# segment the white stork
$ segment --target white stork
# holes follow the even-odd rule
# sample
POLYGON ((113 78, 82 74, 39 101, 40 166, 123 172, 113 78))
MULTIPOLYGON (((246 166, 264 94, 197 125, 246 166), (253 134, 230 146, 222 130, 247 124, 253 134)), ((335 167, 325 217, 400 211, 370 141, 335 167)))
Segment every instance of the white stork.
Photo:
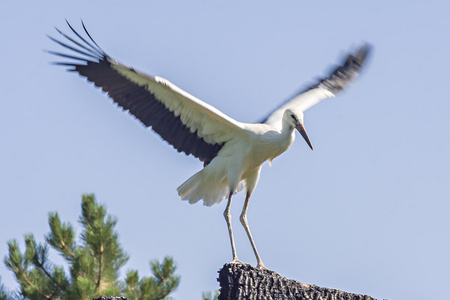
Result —
POLYGON ((224 214, 228 228, 232 251, 233 263, 240 263, 236 253, 231 223, 230 207, 233 195, 245 187, 246 195, 240 220, 248 236, 257 260, 257 268, 265 268, 251 235, 246 216, 250 198, 258 182, 262 164, 266 161, 270 162, 289 148, 295 139, 294 129, 298 130, 310 148, 313 148, 304 127, 304 111, 323 100, 334 96, 356 77, 370 49, 369 45, 363 45, 353 54, 349 54, 342 65, 337 67, 331 74, 314 85, 297 94, 272 112, 260 123, 244 123, 236 121, 212 106, 198 99, 161 77, 147 75, 120 63, 108 56, 91 37, 83 24, 83 28, 88 38, 83 37, 66 22, 77 38, 73 38, 61 31, 56 29, 69 43, 60 41, 49 36, 51 40, 75 53, 69 54, 51 51, 49 53, 72 60, 69 62, 58 62, 54 64, 63 65, 85 77, 108 94, 123 110, 127 110, 147 127, 150 127, 177 150, 187 155, 191 154, 204 162, 204 168, 195 174, 177 188, 180 197, 192 204, 202 200, 204 205, 209 206, 218 203, 227 198, 228 202, 224 214))

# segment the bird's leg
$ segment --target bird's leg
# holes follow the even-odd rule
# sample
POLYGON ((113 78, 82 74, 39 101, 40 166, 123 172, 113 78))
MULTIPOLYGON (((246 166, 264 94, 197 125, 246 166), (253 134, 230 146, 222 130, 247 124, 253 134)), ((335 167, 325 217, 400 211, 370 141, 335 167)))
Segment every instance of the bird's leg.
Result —
POLYGON ((233 261, 230 263, 242 263, 238 260, 235 247, 234 239, 232 231, 231 216, 230 210, 232 197, 233 196, 233 192, 231 191, 228 198, 228 202, 226 208, 224 212, 224 216, 227 223, 230 239, 233 257, 233 261))
POLYGON ((247 211, 251 194, 250 192, 247 192, 245 201, 242 212, 240 216, 240 220, 247 234, 257 260, 257 268, 262 269, 266 269, 259 255, 257 250, 248 225, 247 218, 247 211))

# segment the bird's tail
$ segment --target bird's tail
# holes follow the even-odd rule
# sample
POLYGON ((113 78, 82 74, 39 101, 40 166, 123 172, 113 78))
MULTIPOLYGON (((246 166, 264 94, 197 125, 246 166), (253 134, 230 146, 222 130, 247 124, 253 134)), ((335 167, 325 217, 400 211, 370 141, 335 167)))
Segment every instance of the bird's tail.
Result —
MULTIPOLYGON (((219 203, 228 196, 229 190, 227 180, 224 178, 215 178, 215 176, 208 176, 208 172, 205 168, 192 176, 181 185, 177 189, 178 193, 182 200, 188 200, 190 204, 194 204, 203 199, 203 205, 207 206, 211 206, 214 204, 219 203)), ((242 181, 236 192, 241 190, 244 185, 242 181)))

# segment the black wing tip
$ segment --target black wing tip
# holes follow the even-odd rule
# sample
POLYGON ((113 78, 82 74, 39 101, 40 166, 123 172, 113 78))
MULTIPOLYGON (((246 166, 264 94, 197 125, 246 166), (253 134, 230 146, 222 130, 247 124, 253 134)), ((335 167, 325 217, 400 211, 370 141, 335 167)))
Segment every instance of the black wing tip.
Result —
POLYGON ((339 92, 343 89, 353 80, 360 74, 362 67, 366 64, 367 60, 371 55, 373 51, 373 46, 368 43, 364 43, 350 54, 347 54, 343 62, 339 65, 333 68, 331 72, 329 72, 330 75, 320 80, 318 84, 312 86, 309 89, 320 87, 324 88, 335 94, 339 92))
MULTIPOLYGON (((372 53, 374 48, 370 43, 364 42, 358 48, 349 54, 346 54, 341 64, 333 66, 329 72, 327 77, 317 77, 314 83, 301 89, 291 97, 275 109, 278 109, 298 95, 320 87, 324 88, 335 94, 340 91, 356 77, 360 74, 361 68, 366 64, 372 53)), ((265 123, 273 112, 272 112, 258 123, 265 123)))
POLYGON ((357 49, 354 53, 355 54, 349 54, 347 57, 345 62, 342 67, 347 67, 352 64, 354 69, 359 70, 364 64, 366 60, 370 57, 374 47, 369 43, 365 42, 359 47, 357 49))
POLYGON ((355 56, 360 58, 363 59, 373 50, 374 46, 371 44, 367 42, 363 42, 361 46, 357 48, 357 50, 355 56))
POLYGON ((370 55, 372 51, 373 47, 370 43, 364 43, 353 51, 345 55, 345 57, 342 61, 342 63, 338 65, 329 73, 330 77, 336 73, 339 72, 343 73, 351 71, 358 71, 364 65, 366 60, 370 55))
MULTIPOLYGON (((66 58, 77 61, 91 62, 96 61, 98 62, 104 60, 104 61, 108 60, 109 56, 103 51, 93 39, 87 30, 87 29, 82 19, 81 22, 85 35, 88 39, 84 38, 81 34, 77 32, 67 19, 65 19, 67 25, 70 29, 77 37, 72 37, 65 33, 61 30, 55 26, 54 27, 57 32, 61 35, 64 42, 51 36, 47 34, 46 36, 51 40, 56 43, 73 53, 81 54, 81 57, 54 51, 44 50, 46 52, 53 55, 66 58)), ((58 65, 69 65, 72 63, 58 63, 58 65)))

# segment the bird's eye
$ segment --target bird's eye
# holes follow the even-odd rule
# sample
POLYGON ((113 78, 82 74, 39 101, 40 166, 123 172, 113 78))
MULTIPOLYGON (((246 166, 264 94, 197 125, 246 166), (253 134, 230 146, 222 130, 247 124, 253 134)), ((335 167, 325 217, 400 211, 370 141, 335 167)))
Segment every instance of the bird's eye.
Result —
POLYGON ((298 121, 297 117, 293 114, 291 114, 291 118, 297 123, 298 121))

